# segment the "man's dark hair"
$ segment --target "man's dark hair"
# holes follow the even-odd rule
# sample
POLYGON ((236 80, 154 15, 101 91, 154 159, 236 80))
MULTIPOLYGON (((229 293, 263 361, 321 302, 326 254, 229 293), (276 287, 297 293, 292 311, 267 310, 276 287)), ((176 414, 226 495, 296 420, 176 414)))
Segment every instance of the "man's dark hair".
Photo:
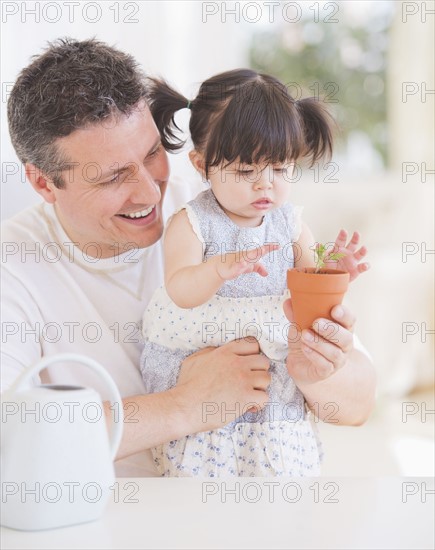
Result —
POLYGON ((12 90, 8 103, 8 121, 12 143, 21 162, 33 164, 50 177, 58 188, 65 186, 61 172, 71 167, 71 161, 63 156, 55 144, 56 138, 67 136, 76 130, 120 114, 128 115, 136 108, 139 101, 147 98, 146 80, 133 57, 95 39, 80 41, 68 38, 63 38, 51 43, 43 54, 36 56, 31 64, 21 72, 12 90))

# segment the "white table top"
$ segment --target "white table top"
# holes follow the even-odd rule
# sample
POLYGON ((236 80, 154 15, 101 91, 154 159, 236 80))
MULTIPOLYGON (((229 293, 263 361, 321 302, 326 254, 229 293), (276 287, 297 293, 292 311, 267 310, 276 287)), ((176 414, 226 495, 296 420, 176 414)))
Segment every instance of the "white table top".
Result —
POLYGON ((102 519, 93 522, 49 531, 24 532, 1 528, 2 549, 135 549, 139 548, 216 549, 226 548, 251 549, 377 549, 429 549, 434 547, 434 478, 320 478, 305 479, 243 478, 214 481, 194 479, 118 478, 119 490, 119 503, 112 496, 102 519))

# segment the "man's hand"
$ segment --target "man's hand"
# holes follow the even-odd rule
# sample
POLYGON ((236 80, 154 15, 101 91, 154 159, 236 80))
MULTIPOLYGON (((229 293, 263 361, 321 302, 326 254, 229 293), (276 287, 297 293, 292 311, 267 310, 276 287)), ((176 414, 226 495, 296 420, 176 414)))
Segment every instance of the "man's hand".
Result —
POLYGON ((177 390, 180 407, 190 416, 192 426, 195 432, 207 431, 221 427, 229 423, 248 411, 258 410, 264 407, 268 401, 267 389, 270 383, 269 362, 265 356, 260 354, 259 344, 254 338, 233 341, 217 348, 206 348, 190 356, 183 362, 175 390, 177 390))
MULTIPOLYGON (((304 330, 298 334, 290 328, 289 335, 289 351, 287 363, 288 370, 297 385, 302 384, 311 384, 328 378, 346 365, 353 350, 353 327, 355 323, 355 317, 345 306, 339 305, 332 308, 331 315, 337 322, 326 319, 317 319, 313 324, 313 329, 304 330)), ((290 322, 294 322, 291 300, 284 302, 284 312, 290 322)))
MULTIPOLYGON (((293 338, 292 331, 289 331, 289 352, 287 362, 288 371, 303 394, 308 406, 315 415, 326 422, 347 425, 360 425, 366 421, 374 407, 375 401, 376 377, 373 365, 366 355, 353 347, 353 329, 356 317, 344 306, 339 304, 332 309, 331 314, 336 322, 324 319, 326 326, 322 324, 322 319, 315 320, 313 329, 302 330, 302 338, 293 338)), ((284 303, 284 311, 289 320, 293 322, 293 316, 290 299, 284 303)))

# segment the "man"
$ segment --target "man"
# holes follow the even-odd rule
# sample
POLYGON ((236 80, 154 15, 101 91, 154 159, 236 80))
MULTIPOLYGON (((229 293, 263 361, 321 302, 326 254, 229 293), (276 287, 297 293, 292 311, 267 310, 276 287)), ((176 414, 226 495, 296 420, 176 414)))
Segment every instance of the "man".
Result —
MULTIPOLYGON (((12 142, 20 159, 25 165, 27 178, 45 202, 23 212, 3 224, 3 312, 2 388, 8 387, 22 370, 46 355, 70 351, 86 355, 100 362, 113 378, 122 395, 127 419, 118 457, 124 457, 181 436, 222 426, 234 419, 234 412, 251 403, 266 405, 269 363, 255 342, 236 341, 216 349, 204 350, 185 360, 176 387, 166 392, 144 396, 139 364, 141 344, 138 324, 151 293, 162 281, 162 258, 159 240, 163 231, 162 205, 169 179, 168 161, 148 106, 146 81, 131 57, 95 40, 58 40, 20 74, 8 102, 8 116, 12 142)), ((374 372, 366 356, 353 348, 353 314, 341 308, 333 343, 326 333, 307 345, 313 352, 310 361, 295 344, 289 356, 289 371, 308 372, 302 393, 321 418, 326 388, 328 400, 339 403, 338 421, 354 425, 365 421, 373 405, 374 372)), ((105 397, 97 379, 84 368, 66 364, 52 366, 40 376, 43 382, 94 386, 105 397)))

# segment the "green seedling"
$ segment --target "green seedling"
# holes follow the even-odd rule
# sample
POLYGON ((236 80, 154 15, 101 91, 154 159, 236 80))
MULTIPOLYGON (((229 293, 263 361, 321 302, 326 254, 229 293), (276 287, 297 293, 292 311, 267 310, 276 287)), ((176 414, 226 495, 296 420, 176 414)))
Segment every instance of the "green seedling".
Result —
POLYGON ((347 254, 337 252, 327 253, 327 247, 321 243, 317 243, 317 244, 314 250, 315 254, 316 266, 315 273, 319 273, 325 266, 326 261, 333 261, 337 262, 347 254))

